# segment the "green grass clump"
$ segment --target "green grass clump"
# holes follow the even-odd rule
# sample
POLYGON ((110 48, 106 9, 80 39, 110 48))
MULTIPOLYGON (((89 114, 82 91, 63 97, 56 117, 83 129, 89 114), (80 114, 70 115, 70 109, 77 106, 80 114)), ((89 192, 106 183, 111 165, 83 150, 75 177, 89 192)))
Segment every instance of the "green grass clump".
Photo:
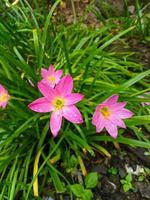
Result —
POLYGON ((141 102, 148 102, 150 98, 142 99, 138 96, 144 93, 150 91, 149 82, 150 74, 150 70, 145 70, 141 63, 135 62, 133 53, 128 50, 116 51, 112 48, 115 42, 120 42, 124 43, 122 38, 135 30, 135 25, 123 29, 114 35, 112 33, 113 24, 103 25, 97 29, 89 27, 82 22, 73 24, 67 26, 62 23, 56 23, 53 19, 53 15, 60 1, 55 1, 51 8, 45 9, 46 2, 39 6, 37 1, 29 2, 25 0, 20 0, 17 4, 13 5, 5 3, 6 1, 0 3, 0 10, 3 11, 0 18, 0 81, 8 90, 11 96, 7 110, 0 110, 0 192, 0 200, 9 199, 33 199, 37 192, 36 180, 39 184, 39 199, 44 195, 53 195, 53 191, 60 193, 67 192, 72 198, 72 194, 69 186, 73 183, 68 173, 74 174, 79 167, 85 176, 86 172, 83 161, 88 157, 88 152, 91 156, 95 156, 95 151, 99 151, 110 158, 109 149, 104 149, 103 142, 114 142, 114 139, 104 133, 96 135, 95 129, 91 124, 91 118, 96 105, 101 102, 114 93, 120 94, 120 100, 127 101, 129 106, 126 106, 136 114, 133 118, 125 121, 128 127, 124 132, 120 130, 119 135, 115 142, 126 144, 135 147, 139 147, 150 148, 150 143, 145 135, 150 129, 149 107, 141 107, 141 102), (70 73, 74 79, 76 92, 82 92, 85 96, 84 100, 78 105, 83 114, 85 120, 84 124, 80 126, 64 121, 58 137, 54 140, 49 130, 49 114, 45 115, 34 113, 27 108, 28 104, 40 96, 36 84, 41 79, 40 74, 41 67, 47 67, 53 63, 56 69, 63 69, 64 74, 70 73), (34 183, 34 194, 31 189, 34 183))

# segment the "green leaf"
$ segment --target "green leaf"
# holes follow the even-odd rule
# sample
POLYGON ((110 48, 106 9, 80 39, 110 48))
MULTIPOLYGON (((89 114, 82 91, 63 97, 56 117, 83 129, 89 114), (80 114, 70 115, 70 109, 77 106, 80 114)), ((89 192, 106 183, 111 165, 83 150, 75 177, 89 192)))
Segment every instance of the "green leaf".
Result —
POLYGON ((78 184, 73 184, 75 185, 71 185, 70 188, 74 195, 78 197, 81 197, 84 191, 84 187, 82 185, 78 184))
POLYGON ((126 192, 130 190, 130 188, 128 184, 124 184, 123 187, 124 192, 126 192))
POLYGON ((93 136, 89 137, 90 139, 90 141, 105 141, 109 142, 116 141, 123 144, 127 144, 131 146, 137 147, 150 148, 150 142, 146 142, 133 139, 132 139, 125 137, 121 136, 115 139, 114 139, 109 136, 100 136, 96 135, 98 136, 93 136))
POLYGON ((118 88, 114 89, 112 93, 116 93, 120 91, 125 90, 133 85, 138 82, 146 76, 148 76, 150 74, 150 70, 149 70, 139 73, 135 76, 129 80, 119 86, 118 88))
POLYGON ((138 125, 139 127, 139 125, 150 124, 150 115, 145 115, 143 116, 135 116, 129 119, 126 119, 125 122, 127 125, 127 126, 131 126, 136 125, 134 126, 138 125))
POLYGON ((93 196, 93 194, 91 190, 87 189, 85 189, 84 192, 81 197, 82 200, 91 200, 93 196))
POLYGON ((95 172, 91 172, 93 173, 89 173, 85 178, 85 182, 86 188, 93 188, 97 186, 98 180, 98 174, 95 172))
POLYGON ((145 179, 144 175, 140 175, 138 178, 138 181, 141 182, 145 179))
POLYGON ((107 47, 115 41, 117 40, 122 36, 129 32, 135 28, 135 26, 131 26, 133 27, 130 27, 127 29, 121 32, 113 37, 102 45, 100 48, 102 50, 107 47))
POLYGON ((57 192, 60 193, 65 192, 66 189, 65 188, 57 173, 51 168, 50 169, 50 174, 52 178, 53 182, 54 185, 57 192))
POLYGON ((132 176, 133 175, 129 174, 126 176, 126 180, 129 182, 133 181, 132 180, 132 176))
POLYGON ((123 179, 119 182, 121 182, 121 184, 125 184, 127 181, 123 179))
POLYGON ((110 173, 114 175, 116 175, 118 173, 118 169, 116 167, 112 167, 107 171, 110 173))

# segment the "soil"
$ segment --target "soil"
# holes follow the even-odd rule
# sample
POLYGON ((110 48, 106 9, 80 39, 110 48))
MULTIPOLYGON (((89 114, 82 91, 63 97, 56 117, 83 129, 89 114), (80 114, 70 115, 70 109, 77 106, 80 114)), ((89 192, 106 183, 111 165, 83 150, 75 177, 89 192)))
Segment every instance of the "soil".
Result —
POLYGON ((122 146, 120 151, 114 151, 112 148, 113 155, 111 159, 109 160, 107 159, 103 162, 99 164, 96 164, 96 162, 92 162, 92 164, 90 164, 90 170, 88 171, 97 171, 101 178, 97 188, 95 190, 94 194, 95 194, 93 199, 96 200, 150 200, 150 173, 145 174, 143 180, 139 182, 139 178, 143 173, 145 169, 145 168, 150 169, 150 156, 146 156, 144 155, 145 149, 141 148, 136 149, 126 146, 122 146), (125 177, 130 173, 132 174, 132 181, 131 181, 133 188, 126 192, 123 191, 123 185, 121 184, 121 180, 126 178, 125 177), (113 171, 109 169, 115 169, 115 174, 113 174, 113 171))

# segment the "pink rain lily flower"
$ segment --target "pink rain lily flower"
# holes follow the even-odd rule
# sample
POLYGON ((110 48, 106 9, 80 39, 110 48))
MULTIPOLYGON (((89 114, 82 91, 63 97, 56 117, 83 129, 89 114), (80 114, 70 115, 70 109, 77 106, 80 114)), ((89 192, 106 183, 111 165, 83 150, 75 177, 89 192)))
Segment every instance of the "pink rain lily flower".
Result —
POLYGON ((8 101, 10 98, 10 97, 7 90, 0 84, 0 107, 5 108, 7 105, 8 101))
POLYGON ((43 68, 41 70, 41 75, 43 79, 42 78, 41 82, 46 84, 51 87, 54 88, 57 83, 59 82, 62 75, 62 70, 59 70, 55 71, 53 65, 50 65, 49 69, 47 70, 43 68))
POLYGON ((59 82, 56 86, 55 88, 52 88, 42 82, 38 83, 38 88, 43 95, 45 97, 42 97, 36 100, 29 105, 29 108, 34 111, 43 113, 52 112, 50 120, 50 128, 52 133, 54 137, 56 137, 61 127, 63 117, 69 121, 76 124, 79 124, 83 122, 83 119, 81 114, 77 107, 74 105, 78 102, 81 101, 84 96, 82 94, 76 93, 72 93, 73 85, 73 80, 71 76, 69 75, 65 75, 59 82))
POLYGON ((96 131, 97 133, 101 132, 104 127, 113 138, 116 138, 118 134, 117 127, 118 126, 122 128, 126 128, 126 127, 122 119, 124 119, 132 117, 133 113, 127 109, 124 108, 126 104, 126 102, 117 102, 119 96, 115 94, 116 95, 113 95, 107 99, 102 103, 97 106, 94 114, 92 120, 92 124, 96 126, 96 131))

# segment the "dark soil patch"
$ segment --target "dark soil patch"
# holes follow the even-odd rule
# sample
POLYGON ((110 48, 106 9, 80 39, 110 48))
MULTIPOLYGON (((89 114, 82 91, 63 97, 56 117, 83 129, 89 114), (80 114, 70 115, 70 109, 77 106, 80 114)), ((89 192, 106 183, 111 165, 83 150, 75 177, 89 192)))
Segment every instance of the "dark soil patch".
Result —
POLYGON ((150 175, 148 172, 145 176, 141 171, 145 169, 145 165, 149 170, 150 168, 150 156, 145 156, 144 154, 145 150, 141 148, 135 149, 130 147, 130 148, 125 146, 125 149, 123 146, 123 150, 122 152, 122 147, 120 152, 114 151, 112 158, 110 160, 106 159, 105 159, 103 163, 98 164, 96 161, 91 163, 90 164, 89 171, 97 171, 100 177, 100 181, 97 187, 94 192, 94 199, 107 200, 149 200, 150 198, 150 175), (123 187, 122 183, 121 185, 121 180, 126 178, 125 177, 131 172, 132 176, 132 181, 133 188, 126 192, 124 192, 123 187), (139 179, 140 176, 143 176, 143 180, 141 182, 139 179), (113 169, 115 169, 114 173, 113 169))

